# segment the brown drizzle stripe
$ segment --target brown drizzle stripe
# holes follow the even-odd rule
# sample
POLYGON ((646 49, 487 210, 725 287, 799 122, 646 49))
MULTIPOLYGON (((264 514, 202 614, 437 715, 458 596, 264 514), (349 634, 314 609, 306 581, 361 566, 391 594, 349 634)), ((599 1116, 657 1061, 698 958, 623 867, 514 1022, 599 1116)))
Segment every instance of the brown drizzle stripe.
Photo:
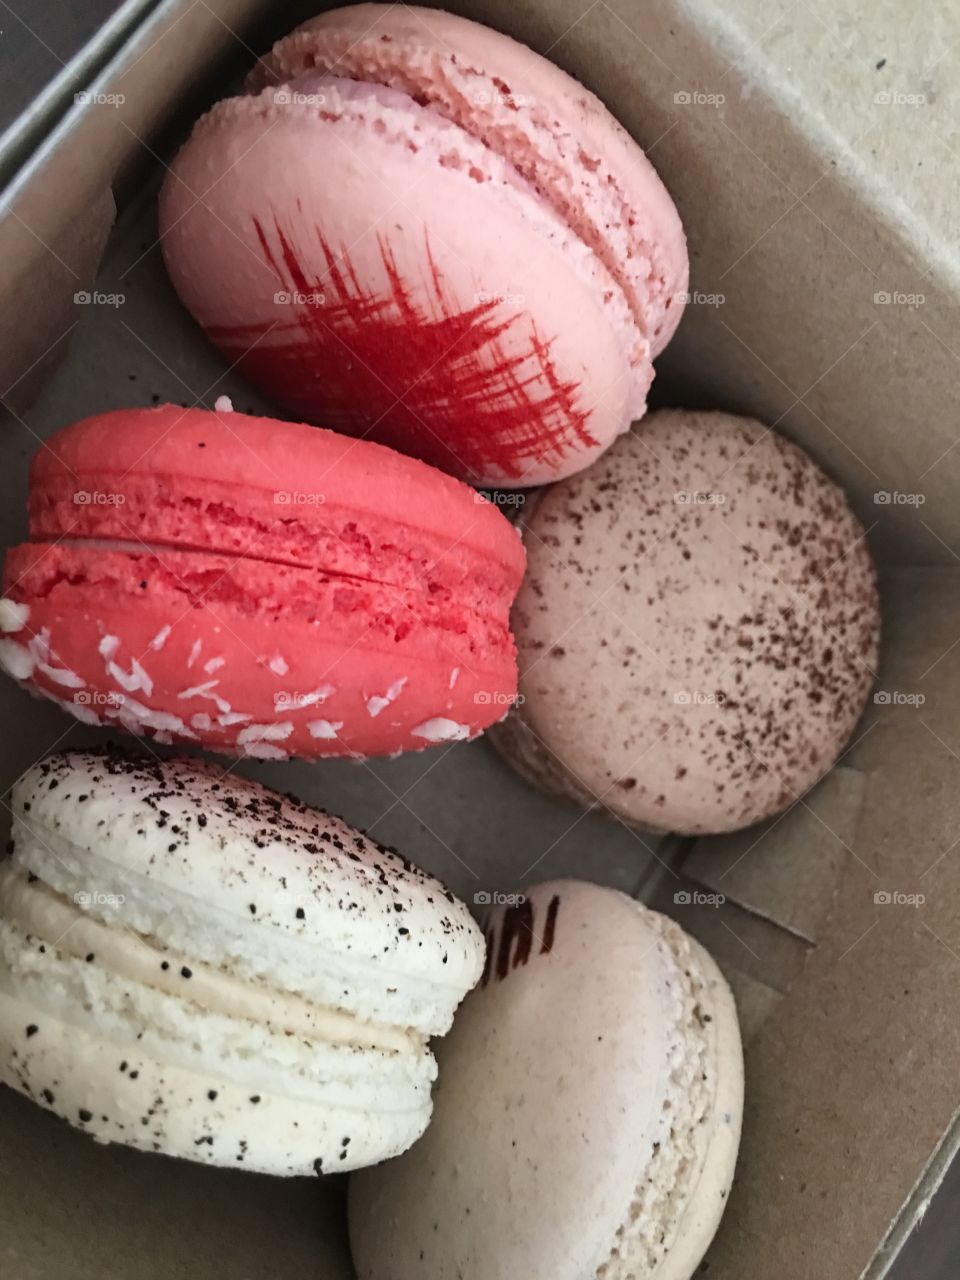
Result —
POLYGON ((534 941, 540 941, 539 955, 550 954, 554 944, 561 896, 555 894, 548 904, 541 938, 537 933, 534 905, 528 899, 504 909, 501 917, 499 941, 495 924, 486 929, 486 959, 480 986, 486 986, 495 970, 498 980, 503 980, 511 969, 528 963, 534 941))

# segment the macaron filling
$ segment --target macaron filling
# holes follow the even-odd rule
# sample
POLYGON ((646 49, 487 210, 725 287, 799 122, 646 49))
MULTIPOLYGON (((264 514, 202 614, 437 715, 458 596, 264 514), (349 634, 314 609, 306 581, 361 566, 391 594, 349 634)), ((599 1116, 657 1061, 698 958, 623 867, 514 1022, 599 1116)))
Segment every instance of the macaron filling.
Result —
POLYGON ((156 938, 108 925, 91 914, 81 892, 79 902, 55 891, 32 874, 10 863, 0 865, 0 916, 19 933, 64 956, 96 964, 118 978, 185 1001, 202 1010, 263 1025, 273 1033, 329 1044, 401 1054, 422 1053, 426 1050, 426 1035, 409 1029, 361 1020, 345 1009, 325 1006, 257 980, 236 977, 227 969, 167 948, 156 938))

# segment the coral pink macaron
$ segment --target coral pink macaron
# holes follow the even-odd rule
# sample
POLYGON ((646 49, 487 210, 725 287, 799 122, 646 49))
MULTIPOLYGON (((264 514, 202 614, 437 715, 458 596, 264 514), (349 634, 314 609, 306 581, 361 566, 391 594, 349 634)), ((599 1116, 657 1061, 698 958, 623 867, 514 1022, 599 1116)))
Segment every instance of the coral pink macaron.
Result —
POLYGON ((171 167, 160 200, 160 230, 168 270, 181 298, 211 338, 243 372, 299 418, 380 440, 473 482, 517 486, 545 483, 581 469, 644 411, 654 361, 679 322, 689 273, 685 239, 675 206, 646 155, 593 94, 546 59, 504 35, 447 13, 407 6, 363 4, 322 14, 280 41, 252 75, 246 94, 220 102, 201 120, 171 167))
POLYGON ((196 743, 227 754, 268 758, 388 754, 476 736, 503 713, 516 689, 515 651, 507 616, 524 568, 524 552, 515 529, 489 502, 449 476, 380 446, 316 428, 222 412, 164 406, 95 415, 55 435, 33 460, 30 483, 30 541, 8 551, 0 613, 0 665, 36 693, 54 699, 84 722, 117 724, 137 734, 196 743))

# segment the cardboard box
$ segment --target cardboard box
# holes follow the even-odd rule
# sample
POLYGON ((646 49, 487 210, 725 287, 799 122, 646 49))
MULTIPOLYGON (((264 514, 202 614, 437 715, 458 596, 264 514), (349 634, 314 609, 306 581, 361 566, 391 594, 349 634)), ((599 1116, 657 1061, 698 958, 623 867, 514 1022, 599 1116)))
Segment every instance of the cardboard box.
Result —
MULTIPOLYGON (((507 31, 549 55, 596 91, 649 151, 679 205, 691 244, 693 301, 661 365, 656 399, 752 412, 799 440, 848 487, 884 568, 885 640, 880 692, 834 773, 784 817, 733 837, 655 842, 598 813, 585 815, 533 793, 481 742, 443 754, 385 762, 242 766, 242 771, 342 813, 445 878, 460 896, 568 873, 610 883, 670 912, 713 950, 737 992, 744 1027, 748 1077, 743 1146, 734 1194, 707 1262, 711 1279, 846 1280, 882 1277, 957 1149, 959 1026, 955 997, 960 949, 960 516, 953 397, 958 274, 950 243, 957 170, 944 137, 958 57, 932 19, 912 35, 903 9, 887 0, 865 22, 851 0, 839 0, 823 18, 805 6, 709 0, 464 2, 449 6, 507 31)), ((27 458, 50 431, 89 412, 161 398, 210 404, 224 392, 243 410, 269 407, 230 373, 174 299, 156 249, 155 196, 162 160, 204 102, 222 95, 268 41, 311 11, 261 0, 163 0, 105 59, 84 105, 65 97, 57 121, 5 191, 0 229, 3 311, 0 381, 11 409, 0 442, 7 500, 0 512, 2 543, 23 537, 27 458)), ((277 1180, 189 1165, 95 1144, 7 1090, 0 1094, 0 1273, 13 1279, 350 1278, 339 1181, 277 1180)), ((27 764, 51 749, 99 736, 6 683, 0 684, 0 779, 5 790, 27 764)))

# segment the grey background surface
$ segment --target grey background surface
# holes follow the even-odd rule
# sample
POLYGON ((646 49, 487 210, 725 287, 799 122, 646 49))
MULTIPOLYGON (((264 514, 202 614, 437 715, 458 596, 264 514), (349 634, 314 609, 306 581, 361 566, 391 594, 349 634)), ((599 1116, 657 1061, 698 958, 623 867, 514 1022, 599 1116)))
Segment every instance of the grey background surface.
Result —
POLYGON ((99 27, 121 7, 119 0, 0 0, 0 132, 4 131, 43 88, 47 86, 99 27))

